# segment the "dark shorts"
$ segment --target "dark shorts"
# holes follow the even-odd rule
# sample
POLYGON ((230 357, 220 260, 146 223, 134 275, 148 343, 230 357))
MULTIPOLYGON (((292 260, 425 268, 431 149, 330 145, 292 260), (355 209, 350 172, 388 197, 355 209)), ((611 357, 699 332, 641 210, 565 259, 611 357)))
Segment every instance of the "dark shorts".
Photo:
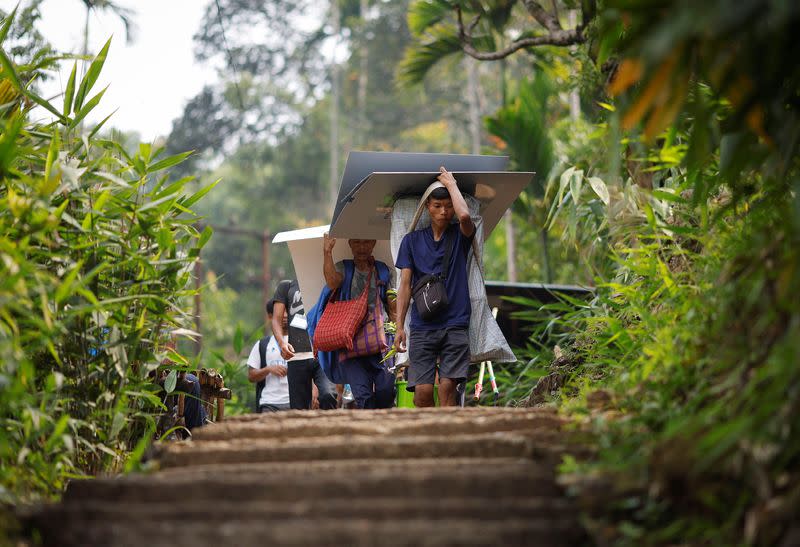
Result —
POLYGON ((434 384, 436 368, 438 363, 440 378, 446 378, 460 381, 467 377, 470 359, 468 328, 450 327, 444 329, 434 330, 411 330, 409 344, 409 364, 407 391, 413 391, 416 385, 427 384, 434 384))

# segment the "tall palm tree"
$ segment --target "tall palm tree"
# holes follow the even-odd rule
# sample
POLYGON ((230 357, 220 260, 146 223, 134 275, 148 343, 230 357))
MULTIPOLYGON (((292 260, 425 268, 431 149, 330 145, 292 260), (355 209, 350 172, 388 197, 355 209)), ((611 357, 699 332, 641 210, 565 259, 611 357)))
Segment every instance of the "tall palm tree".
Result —
POLYGON ((119 18, 124 25, 126 42, 132 40, 135 29, 135 25, 133 19, 135 15, 135 11, 120 5, 110 0, 81 0, 86 9, 84 32, 83 49, 82 53, 84 56, 88 55, 89 25, 90 17, 92 10, 104 12, 110 12, 119 18))

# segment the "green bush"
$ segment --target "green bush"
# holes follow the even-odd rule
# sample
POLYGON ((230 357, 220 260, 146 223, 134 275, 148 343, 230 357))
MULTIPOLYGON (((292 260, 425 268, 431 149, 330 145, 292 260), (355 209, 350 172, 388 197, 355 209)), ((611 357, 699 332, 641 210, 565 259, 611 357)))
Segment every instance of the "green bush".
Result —
MULTIPOLYGON (((188 364, 182 356, 167 349, 171 331, 190 325, 191 267, 211 233, 209 228, 198 234, 191 208, 213 185, 190 195, 184 191, 191 179, 171 180, 166 172, 189 154, 163 157, 161 149, 144 143, 131 155, 118 142, 98 136, 105 121, 87 131, 81 128, 87 115, 96 107, 104 91, 92 94, 108 50, 108 42, 79 80, 76 62, 60 104, 46 101, 32 92, 29 83, 42 66, 14 66, 5 50, 1 50, 0 103, 0 462, 0 493, 7 502, 58 495, 68 479, 122 468, 133 450, 139 456, 155 427, 155 417, 163 411, 162 391, 152 377, 168 354, 174 364, 165 386, 174 387, 174 371, 188 364), (37 105, 55 117, 53 122, 36 121, 43 116, 30 110, 37 105)), ((3 23, 0 41, 7 35, 13 15, 3 23)))

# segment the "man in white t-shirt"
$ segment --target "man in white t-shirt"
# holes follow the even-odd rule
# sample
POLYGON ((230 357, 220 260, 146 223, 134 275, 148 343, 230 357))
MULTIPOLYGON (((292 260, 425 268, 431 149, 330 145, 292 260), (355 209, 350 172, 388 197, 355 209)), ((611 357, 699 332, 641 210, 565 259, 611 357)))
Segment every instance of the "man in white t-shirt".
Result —
MULTIPOLYGON (((281 349, 274 335, 263 339, 254 345, 247 360, 249 381, 257 384, 257 399, 256 404, 257 412, 272 412, 290 409, 290 403, 286 361, 281 355, 281 349)), ((273 316, 274 299, 266 303, 266 308, 271 324, 273 316)), ((287 315, 284 310, 282 321, 285 329, 287 323, 287 315)))

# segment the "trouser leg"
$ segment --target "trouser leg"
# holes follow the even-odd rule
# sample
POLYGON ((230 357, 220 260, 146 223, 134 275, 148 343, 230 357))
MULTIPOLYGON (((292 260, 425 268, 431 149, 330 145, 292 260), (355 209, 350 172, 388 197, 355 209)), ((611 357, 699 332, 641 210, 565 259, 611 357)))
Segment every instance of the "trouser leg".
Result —
POLYGON ((187 387, 184 399, 184 418, 186 426, 189 430, 203 425, 205 420, 206 414, 201 401, 201 389, 199 379, 196 375, 187 372, 185 379, 187 387))
POLYGON ((394 406, 395 396, 395 380, 394 375, 387 370, 380 362, 380 356, 376 356, 372 363, 373 369, 373 376, 375 403, 375 408, 390 408, 394 406))
POLYGON ((290 400, 290 407, 297 410, 310 409, 312 400, 312 386, 313 366, 314 360, 302 360, 298 361, 292 361, 287 364, 287 376, 290 400))
POLYGON ((365 409, 374 408, 374 402, 373 383, 372 376, 365 365, 366 358, 353 358, 340 363, 345 373, 345 377, 351 389, 354 399, 356 408, 365 409))
POLYGON ((313 381, 317 387, 319 393, 318 398, 320 409, 325 410, 333 409, 337 408, 337 393, 335 384, 329 380, 318 361, 312 360, 313 381))

